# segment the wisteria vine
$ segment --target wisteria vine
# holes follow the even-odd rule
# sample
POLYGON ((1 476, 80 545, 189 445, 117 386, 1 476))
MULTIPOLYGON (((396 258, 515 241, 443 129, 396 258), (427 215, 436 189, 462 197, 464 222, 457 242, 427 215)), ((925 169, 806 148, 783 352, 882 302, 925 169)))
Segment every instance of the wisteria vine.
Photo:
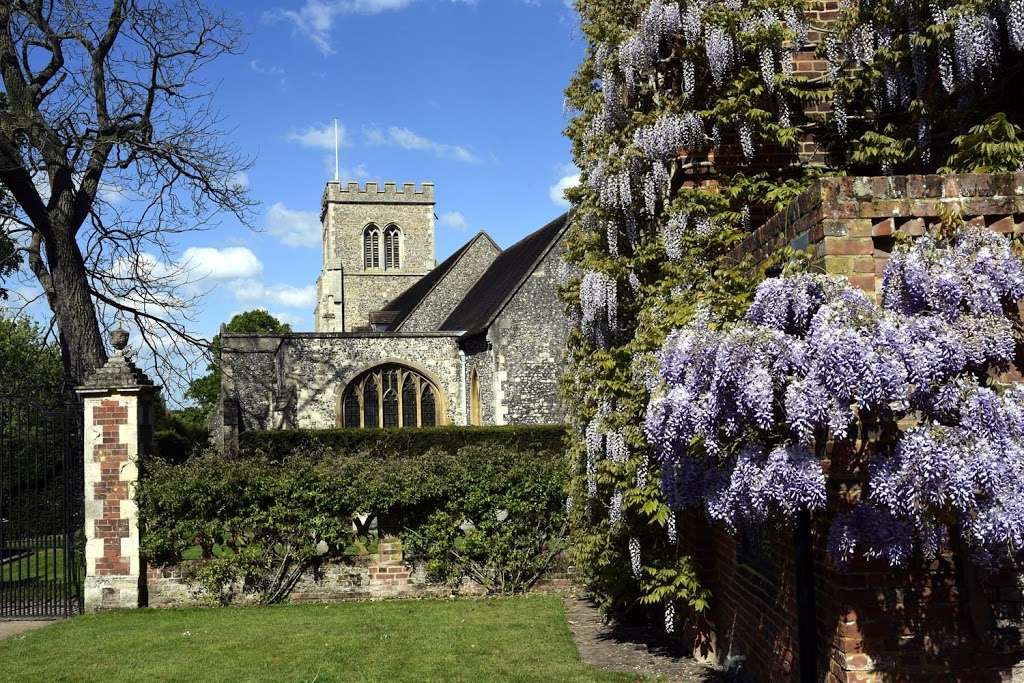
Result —
POLYGON ((854 508, 836 515, 829 538, 829 552, 836 565, 844 566, 859 554, 901 566, 918 548, 928 556, 947 546, 949 532, 956 533, 979 558, 1005 557, 1024 549, 1024 386, 1002 384, 992 378, 1008 368, 1017 346, 1011 321, 1024 294, 1024 265, 1006 238, 982 228, 966 228, 946 238, 925 237, 893 254, 883 277, 881 306, 839 277, 811 274, 769 279, 760 285, 744 320, 726 330, 712 329, 707 319, 698 319, 669 336, 660 355, 664 392, 650 402, 644 428, 662 463, 662 485, 673 508, 702 505, 710 517, 730 527, 764 521, 769 515, 792 521, 798 512, 824 510, 827 492, 820 461, 830 441, 852 438, 860 428, 894 432, 871 459, 866 495, 854 508))

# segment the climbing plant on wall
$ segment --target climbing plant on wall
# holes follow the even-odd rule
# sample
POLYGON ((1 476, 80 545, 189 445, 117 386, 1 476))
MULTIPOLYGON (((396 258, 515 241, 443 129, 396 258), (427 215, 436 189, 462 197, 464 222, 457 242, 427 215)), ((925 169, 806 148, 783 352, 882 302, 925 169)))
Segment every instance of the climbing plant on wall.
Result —
MULTIPOLYGON (((577 4, 589 50, 566 92, 574 116, 567 130, 582 183, 569 193, 574 205, 562 291, 576 326, 568 341, 572 370, 565 377, 574 420, 574 473, 569 504, 576 560, 593 592, 610 608, 628 608, 644 603, 661 605, 670 631, 679 606, 700 612, 708 602, 692 559, 679 552, 677 520, 662 486, 661 470, 642 427, 650 396, 663 386, 656 355, 669 333, 696 320, 710 332, 729 326, 744 315, 765 272, 777 266, 792 274, 801 269, 800 255, 784 251, 758 266, 725 258, 750 228, 791 201, 815 176, 853 171, 873 174, 912 171, 1016 169, 1024 159, 1016 106, 996 80, 1018 78, 1020 1, 927 3, 911 0, 847 3, 836 16, 809 11, 817 6, 797 0, 693 0, 579 0, 577 4), (974 29, 985 32, 981 42, 967 39, 974 29), (802 70, 816 57, 821 72, 802 70)), ((703 452, 701 442, 673 442, 673 452, 703 452)))

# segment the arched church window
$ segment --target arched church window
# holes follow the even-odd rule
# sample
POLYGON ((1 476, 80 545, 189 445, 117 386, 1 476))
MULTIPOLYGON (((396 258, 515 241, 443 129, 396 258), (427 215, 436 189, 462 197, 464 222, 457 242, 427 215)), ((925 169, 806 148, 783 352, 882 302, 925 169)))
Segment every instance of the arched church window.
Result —
POLYGON ((480 387, 479 376, 475 367, 471 372, 470 389, 469 425, 480 425, 482 421, 481 418, 481 406, 480 387))
POLYGON ((345 389, 340 401, 339 423, 349 428, 406 427, 432 426, 444 423, 443 396, 432 382, 420 373, 399 364, 386 364, 368 370, 352 380, 345 389))
POLYGON ((384 235, 384 243, 385 265, 385 269, 396 269, 400 268, 400 255, 401 233, 400 229, 396 225, 391 225, 386 228, 384 235))
POLYGON ((381 242, 380 230, 374 225, 370 225, 364 231, 364 268, 380 268, 380 240, 381 242))

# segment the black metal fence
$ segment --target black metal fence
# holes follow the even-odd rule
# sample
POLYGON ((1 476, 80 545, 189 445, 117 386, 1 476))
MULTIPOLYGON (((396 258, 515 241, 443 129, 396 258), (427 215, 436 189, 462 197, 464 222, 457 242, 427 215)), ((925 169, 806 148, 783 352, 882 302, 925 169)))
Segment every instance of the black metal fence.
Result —
POLYGON ((84 509, 81 404, 40 401, 28 396, 0 396, 0 619, 66 617, 82 610, 82 581, 84 574, 84 509))

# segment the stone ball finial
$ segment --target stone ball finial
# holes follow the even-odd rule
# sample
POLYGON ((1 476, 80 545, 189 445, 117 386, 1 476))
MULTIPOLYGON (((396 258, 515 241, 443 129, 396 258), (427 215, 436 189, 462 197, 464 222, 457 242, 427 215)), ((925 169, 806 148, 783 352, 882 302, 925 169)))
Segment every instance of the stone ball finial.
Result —
POLYGON ((120 327, 110 332, 110 340, 113 347, 116 351, 121 352, 126 348, 129 337, 129 332, 120 327))

